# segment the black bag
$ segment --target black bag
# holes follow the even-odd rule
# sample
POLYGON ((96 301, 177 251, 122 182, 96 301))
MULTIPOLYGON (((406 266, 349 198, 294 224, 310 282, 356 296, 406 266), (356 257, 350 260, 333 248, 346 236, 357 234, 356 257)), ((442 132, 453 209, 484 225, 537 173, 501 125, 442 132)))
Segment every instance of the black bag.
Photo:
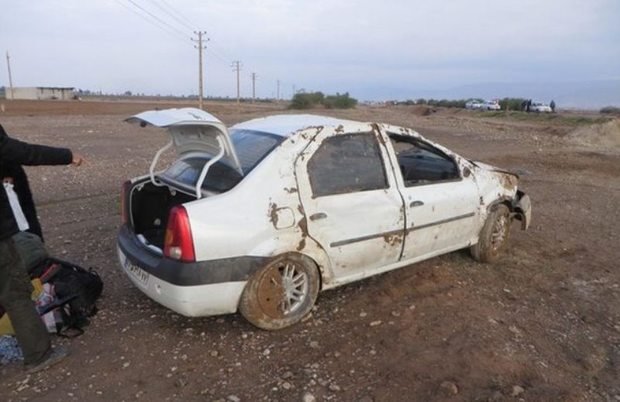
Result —
POLYGON ((42 283, 52 283, 57 299, 40 312, 42 315, 57 308, 61 311, 63 318, 63 327, 57 332, 61 335, 70 337, 77 336, 83 333, 83 327, 89 324, 89 318, 98 313, 96 302, 103 290, 103 283, 96 271, 92 268, 86 269, 72 263, 55 258, 49 258, 31 272, 31 277, 39 277, 42 283))

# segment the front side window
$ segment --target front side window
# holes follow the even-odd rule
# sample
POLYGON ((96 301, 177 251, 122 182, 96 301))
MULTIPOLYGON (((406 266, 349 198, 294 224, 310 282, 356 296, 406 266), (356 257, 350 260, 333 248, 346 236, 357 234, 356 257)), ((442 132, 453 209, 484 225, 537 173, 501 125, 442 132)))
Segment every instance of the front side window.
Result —
POLYGON ((390 140, 395 151, 402 176, 406 186, 410 186, 428 184, 451 180, 455 180, 460 178, 458 168, 455 162, 443 152, 427 143, 412 137, 403 136, 396 134, 389 134, 390 140))
POLYGON ((379 145, 373 133, 362 133, 360 134, 352 134, 338 135, 326 139, 314 154, 308 163, 308 173, 314 197, 388 188, 384 166, 380 151, 379 145))

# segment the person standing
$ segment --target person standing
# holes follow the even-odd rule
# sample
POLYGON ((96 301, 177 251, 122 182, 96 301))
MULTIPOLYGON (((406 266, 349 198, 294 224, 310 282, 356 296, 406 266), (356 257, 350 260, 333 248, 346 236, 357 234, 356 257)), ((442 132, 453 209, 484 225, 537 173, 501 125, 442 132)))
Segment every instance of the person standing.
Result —
MULTIPOLYGON (((28 229, 40 233, 40 227, 31 228, 14 190, 15 178, 10 176, 1 177, 4 186, 0 191, 0 303, 10 318, 23 355, 25 368, 31 373, 45 369, 69 356, 69 349, 62 347, 52 347, 50 337, 31 299, 32 286, 23 261, 15 245, 14 236, 28 229)), ((17 173, 22 165, 81 165, 84 159, 67 148, 59 148, 26 143, 9 137, 0 124, 0 171, 11 169, 17 173)))
POLYGON ((552 113, 555 113, 556 104, 555 104, 554 100, 551 100, 550 105, 550 106, 552 113))

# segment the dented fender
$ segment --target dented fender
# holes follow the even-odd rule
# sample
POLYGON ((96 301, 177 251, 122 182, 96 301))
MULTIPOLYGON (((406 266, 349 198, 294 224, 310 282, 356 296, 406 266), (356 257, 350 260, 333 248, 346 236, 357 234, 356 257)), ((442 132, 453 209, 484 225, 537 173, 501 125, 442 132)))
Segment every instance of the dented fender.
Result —
POLYGON ((530 225, 531 221, 531 204, 530 197, 522 191, 518 189, 517 196, 514 200, 513 205, 514 213, 517 219, 521 221, 521 230, 527 230, 530 225))

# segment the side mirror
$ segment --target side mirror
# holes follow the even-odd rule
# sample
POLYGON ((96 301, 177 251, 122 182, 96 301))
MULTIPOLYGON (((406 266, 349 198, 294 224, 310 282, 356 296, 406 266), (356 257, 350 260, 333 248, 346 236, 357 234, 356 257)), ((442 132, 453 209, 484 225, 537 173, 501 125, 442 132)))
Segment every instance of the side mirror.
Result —
POLYGON ((467 178, 468 177, 471 175, 471 171, 468 167, 464 167, 463 172, 463 176, 467 178))

